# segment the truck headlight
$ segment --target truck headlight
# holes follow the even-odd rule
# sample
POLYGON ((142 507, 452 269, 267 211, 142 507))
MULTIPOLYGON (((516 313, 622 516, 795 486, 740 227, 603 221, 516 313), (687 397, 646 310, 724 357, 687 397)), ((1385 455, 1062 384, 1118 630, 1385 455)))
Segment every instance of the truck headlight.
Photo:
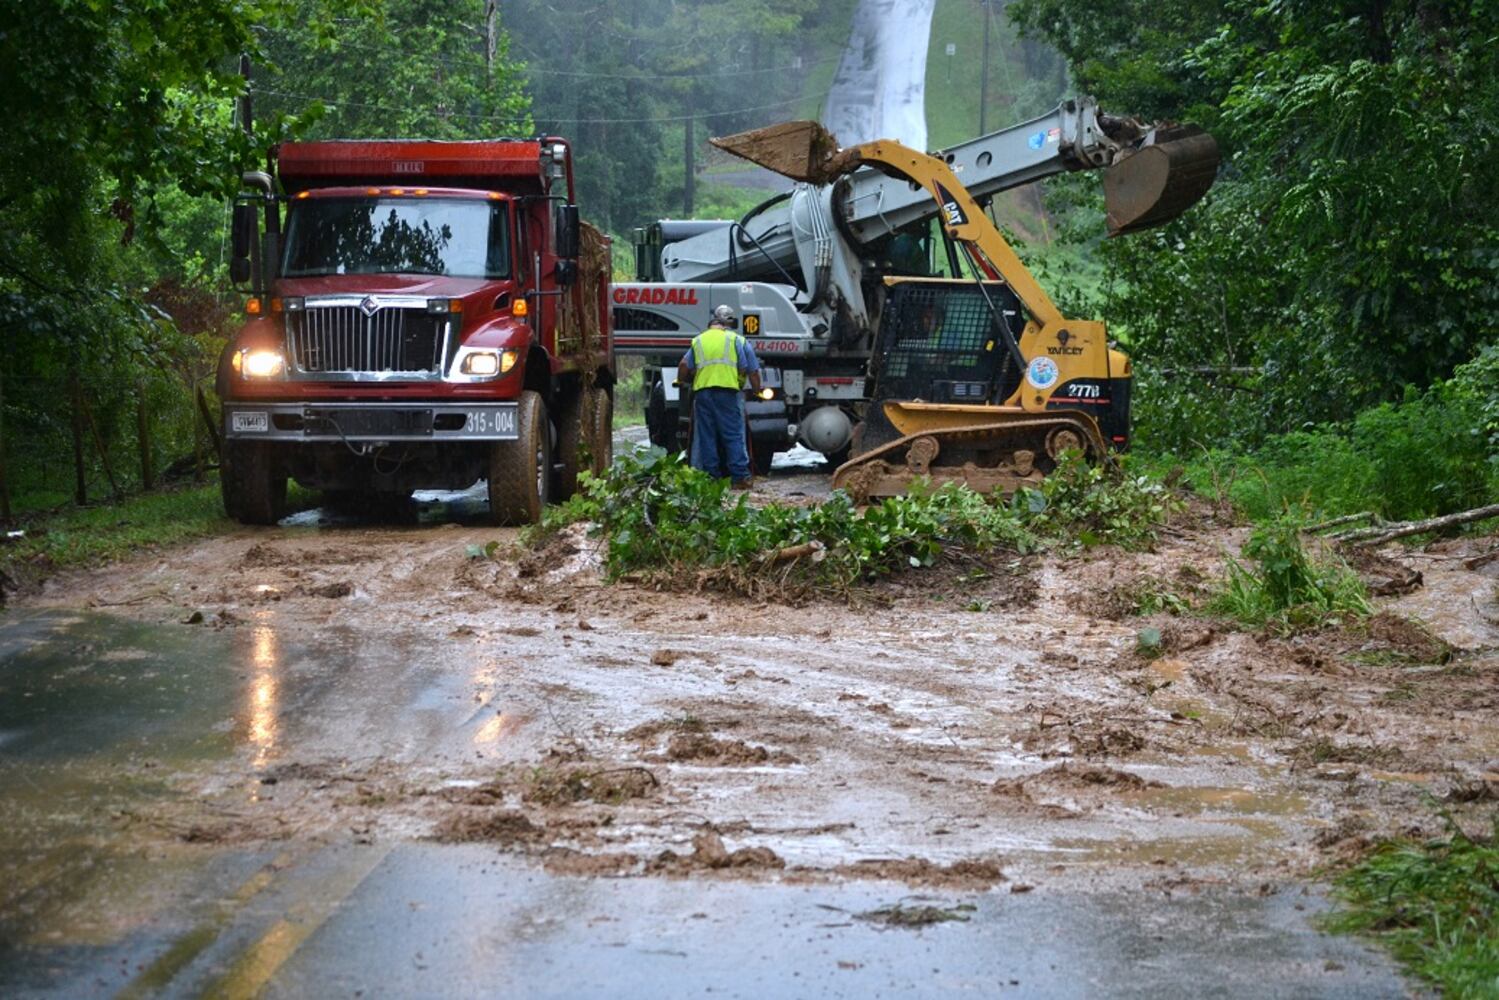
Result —
POLYGON ((239 363, 237 367, 245 378, 269 378, 281 375, 285 368, 285 362, 282 352, 275 350, 256 349, 241 351, 238 357, 239 363))
POLYGON ((473 351, 465 355, 460 364, 459 370, 462 374, 481 377, 508 373, 515 365, 518 359, 518 352, 514 350, 494 351, 473 351))

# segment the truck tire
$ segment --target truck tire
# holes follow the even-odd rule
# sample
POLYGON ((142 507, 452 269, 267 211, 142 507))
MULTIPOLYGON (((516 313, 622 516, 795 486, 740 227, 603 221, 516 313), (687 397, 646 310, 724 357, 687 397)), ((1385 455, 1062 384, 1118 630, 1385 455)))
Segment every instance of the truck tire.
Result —
POLYGON ((613 464, 613 455, 612 398, 607 390, 600 388, 593 390, 594 399, 592 412, 593 420, 591 440, 591 471, 596 476, 603 476, 613 464))
POLYGON ((774 453, 768 445, 757 445, 751 444, 751 464, 754 474, 758 477, 768 476, 771 472, 774 453))
POLYGON ((537 392, 527 390, 521 393, 517 413, 517 436, 516 440, 495 442, 491 447, 487 480, 491 520, 500 525, 524 525, 538 522, 551 495, 551 434, 545 405, 537 392))
POLYGON ((223 503, 227 515, 245 525, 273 525, 286 513, 287 476, 277 473, 269 445, 261 442, 229 440, 224 442, 220 474, 223 503))
POLYGON ((680 408, 682 404, 681 400, 674 406, 669 406, 666 400, 663 383, 657 382, 653 387, 647 409, 647 424, 651 444, 673 453, 685 449, 689 443, 683 439, 681 429, 680 408))
POLYGON ((591 466, 584 461, 585 451, 591 453, 595 402, 593 390, 581 387, 577 392, 570 394, 560 402, 558 417, 558 465, 553 499, 564 502, 577 492, 580 471, 591 466))

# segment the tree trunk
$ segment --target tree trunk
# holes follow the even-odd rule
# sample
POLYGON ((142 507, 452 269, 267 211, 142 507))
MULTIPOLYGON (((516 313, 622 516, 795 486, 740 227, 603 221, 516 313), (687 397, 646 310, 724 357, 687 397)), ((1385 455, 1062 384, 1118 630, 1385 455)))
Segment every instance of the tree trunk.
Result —
POLYGON ((3 380, 0 380, 0 518, 7 524, 11 523, 12 519, 11 499, 5 460, 4 418, 4 405, 3 380))
POLYGON ((1388 523, 1373 527, 1347 531, 1331 537, 1338 544, 1361 546, 1377 546, 1396 539, 1430 532, 1499 516, 1499 503, 1460 512, 1418 521, 1388 523))
POLYGON ((83 414, 110 485, 112 495, 117 500, 123 499, 123 493, 118 483, 104 442, 86 400, 79 396, 83 414))
POLYGON ((137 429, 138 443, 141 468, 141 482, 143 491, 150 491, 153 487, 153 474, 151 444, 149 432, 149 419, 147 410, 146 387, 145 381, 141 381, 138 386, 137 429))
POLYGON ((69 374, 69 385, 72 407, 72 419, 71 423, 75 481, 75 502, 80 507, 87 504, 87 487, 84 457, 82 398, 81 388, 76 372, 69 374))

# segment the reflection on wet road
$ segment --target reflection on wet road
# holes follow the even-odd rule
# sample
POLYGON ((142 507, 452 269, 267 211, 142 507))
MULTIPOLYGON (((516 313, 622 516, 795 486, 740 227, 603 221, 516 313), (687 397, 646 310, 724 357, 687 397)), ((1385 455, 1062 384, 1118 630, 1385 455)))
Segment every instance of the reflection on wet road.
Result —
POLYGON ((282 760, 355 760, 438 776, 466 755, 503 746, 530 717, 493 708, 514 665, 480 657, 470 671, 441 670, 418 641, 368 643, 335 628, 315 643, 285 641, 268 617, 232 630, 141 625, 97 614, 16 614, 0 625, 0 936, 0 996, 138 996, 487 995, 648 997, 705 992, 730 995, 939 996, 1013 988, 1031 996, 1158 995, 1193 983, 1192 995, 1397 996, 1404 991, 1388 964, 1354 942, 1316 935, 1306 921, 1322 903, 1292 888, 1261 897, 1222 889, 1177 902, 1130 893, 928 891, 876 880, 812 885, 561 877, 483 846, 426 844, 416 835, 328 839, 326 824, 311 833, 257 818, 294 776, 282 760), (884 929, 858 915, 892 904, 960 907, 963 920, 917 930, 884 929))

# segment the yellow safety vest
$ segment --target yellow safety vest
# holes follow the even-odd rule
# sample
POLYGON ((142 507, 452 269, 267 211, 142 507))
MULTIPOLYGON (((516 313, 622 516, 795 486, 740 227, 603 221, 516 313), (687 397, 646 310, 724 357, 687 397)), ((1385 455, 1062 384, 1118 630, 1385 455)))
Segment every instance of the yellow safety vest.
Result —
POLYGON ((740 338, 737 333, 723 328, 711 327, 692 339, 694 367, 693 391, 698 391, 707 388, 724 388, 738 391, 741 386, 739 372, 738 345, 740 338))

